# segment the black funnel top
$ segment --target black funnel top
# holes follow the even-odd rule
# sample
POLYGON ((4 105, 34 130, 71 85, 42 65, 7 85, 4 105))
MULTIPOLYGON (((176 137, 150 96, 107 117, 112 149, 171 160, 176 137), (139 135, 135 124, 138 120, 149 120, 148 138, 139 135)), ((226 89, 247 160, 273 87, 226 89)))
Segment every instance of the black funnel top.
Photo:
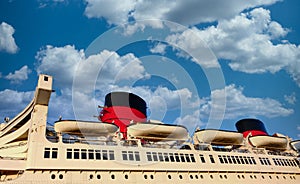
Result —
POLYGON ((146 116, 146 108, 147 110, 146 102, 140 97, 132 93, 124 92, 110 92, 112 93, 108 93, 105 97, 105 106, 109 107, 118 106, 123 106, 133 108, 138 110, 146 116))
POLYGON ((241 133, 252 130, 258 130, 266 133, 267 134, 266 128, 265 127, 262 121, 261 121, 257 119, 247 118, 249 119, 242 119, 238 121, 235 125, 238 131, 239 132, 241 133))

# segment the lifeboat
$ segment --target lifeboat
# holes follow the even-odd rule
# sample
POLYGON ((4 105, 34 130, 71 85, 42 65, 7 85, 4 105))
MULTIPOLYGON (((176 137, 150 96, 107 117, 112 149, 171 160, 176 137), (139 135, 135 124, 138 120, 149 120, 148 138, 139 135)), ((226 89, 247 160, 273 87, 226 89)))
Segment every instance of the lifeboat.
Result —
POLYGON ((98 135, 106 136, 113 135, 118 129, 119 128, 115 125, 110 123, 98 122, 83 121, 69 120, 63 120, 55 122, 54 127, 55 131, 61 133, 75 134, 88 135, 93 136, 91 135, 100 136, 98 135))
POLYGON ((300 140, 296 140, 291 142, 290 143, 291 146, 295 151, 300 152, 300 140))
POLYGON ((143 140, 160 141, 179 140, 183 141, 188 139, 188 131, 184 126, 178 125, 174 125, 159 123, 149 122, 145 122, 147 123, 138 123, 129 125, 127 129, 127 134, 128 132, 129 137, 136 138, 145 139, 143 140))
POLYGON ((277 137, 266 135, 260 135, 256 136, 248 137, 249 142, 252 146, 257 147, 273 149, 286 149, 288 141, 286 137, 277 137))
POLYGON ((219 130, 207 129, 203 129, 205 130, 200 130, 196 131, 194 136, 195 136, 198 141, 202 143, 208 143, 216 145, 241 145, 243 142, 243 134, 241 133, 236 132, 232 131, 219 130))

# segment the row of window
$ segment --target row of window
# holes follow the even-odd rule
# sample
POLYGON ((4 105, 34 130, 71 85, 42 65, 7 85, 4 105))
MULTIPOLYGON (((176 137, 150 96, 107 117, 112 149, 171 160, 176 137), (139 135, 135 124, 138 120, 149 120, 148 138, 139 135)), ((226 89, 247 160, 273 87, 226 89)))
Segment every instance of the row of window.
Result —
POLYGON ((138 151, 122 151, 122 156, 123 160, 136 161, 140 161, 140 156, 138 151))
POLYGON ((220 163, 225 164, 252 164, 250 165, 254 164, 255 166, 256 162, 254 158, 254 157, 238 156, 221 155, 218 155, 218 156, 220 163))
POLYGON ((196 162, 195 157, 194 159, 194 154, 190 154, 176 153, 171 153, 153 152, 146 152, 147 158, 148 161, 152 161, 169 162, 196 162))
POLYGON ((57 159, 58 155, 58 148, 50 148, 46 147, 45 149, 44 147, 44 158, 48 158, 57 159))
POLYGON ((274 161, 275 165, 280 166, 289 166, 298 167, 297 162, 295 160, 289 159, 274 158, 273 159, 273 163, 274 161))
MULTIPOLYGON (((114 150, 105 150, 83 149, 67 149, 66 159, 73 159, 106 160, 115 160, 114 150)), ((171 162, 190 162, 195 163, 196 161, 194 157, 194 154, 174 153, 150 152, 146 152, 147 158, 148 161, 171 162)), ((219 160, 221 164, 245 164, 256 165, 256 162, 254 158, 255 157, 222 155, 218 155, 219 160)), ((136 161, 141 161, 140 155, 138 151, 122 151, 122 156, 123 160, 136 161)), ((289 159, 273 158, 273 162, 274 162, 276 166, 289 166, 298 167, 296 160, 289 159)), ((50 148, 46 147, 44 150, 44 158, 48 158, 57 159, 58 157, 58 148, 50 148)), ((259 157, 259 160, 262 165, 271 165, 270 159, 263 157, 259 157)), ((205 158, 203 154, 200 154, 199 157, 201 163, 206 163, 205 158)), ((209 155, 209 160, 210 158, 211 163, 215 163, 213 155, 209 155)))
POLYGON ((259 156, 260 163, 263 165, 271 165, 271 163, 269 159, 268 158, 260 157, 259 156))
POLYGON ((67 153, 66 158, 69 159, 79 159, 102 160, 115 160, 114 151, 112 150, 103 150, 85 149, 67 149, 67 153))

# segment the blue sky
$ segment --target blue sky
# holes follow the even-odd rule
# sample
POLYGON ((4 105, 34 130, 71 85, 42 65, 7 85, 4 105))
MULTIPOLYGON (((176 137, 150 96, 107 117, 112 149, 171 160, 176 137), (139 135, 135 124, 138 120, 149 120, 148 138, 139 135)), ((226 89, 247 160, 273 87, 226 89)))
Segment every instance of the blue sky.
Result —
POLYGON ((98 104, 102 105, 106 93, 118 90, 134 92, 147 101, 149 119, 157 119, 169 123, 183 124, 192 132, 197 126, 235 130, 234 123, 242 118, 253 117, 261 119, 265 124, 269 134, 277 132, 286 134, 295 139, 300 139, 300 49, 299 0, 264 0, 242 1, 235 0, 219 1, 215 0, 163 1, 143 1, 67 0, 34 0, 30 1, 14 0, 0 1, 0 118, 13 117, 31 101, 39 73, 53 75, 55 92, 51 98, 48 119, 50 125, 61 116, 66 119, 79 119, 96 120, 94 116, 99 113, 98 104))

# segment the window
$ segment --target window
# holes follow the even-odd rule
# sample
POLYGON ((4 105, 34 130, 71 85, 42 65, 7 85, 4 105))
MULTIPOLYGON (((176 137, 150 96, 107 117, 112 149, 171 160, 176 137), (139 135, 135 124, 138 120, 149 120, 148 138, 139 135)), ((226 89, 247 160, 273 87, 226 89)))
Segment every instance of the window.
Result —
POLYGON ((133 151, 128 151, 129 159, 129 160, 133 161, 134 160, 133 151))
POLYGON ((209 156, 211 163, 215 163, 215 161, 213 157, 213 155, 209 155, 209 156))
POLYGON ((140 161, 140 157, 139 152, 135 151, 134 153, 135 155, 135 159, 136 161, 140 161))
POLYGON ((44 148, 44 158, 48 158, 57 159, 58 157, 58 148, 44 148))
POLYGON ((72 149, 67 149, 67 159, 72 159, 72 149))
POLYGON ((74 149, 73 156, 74 159, 79 159, 79 149, 74 149))
POLYGON ((92 160, 94 159, 94 150, 90 150, 92 149, 88 150, 88 158, 92 160))
POLYGON ((86 149, 82 149, 81 152, 81 159, 87 159, 87 150, 86 149))
POLYGON ((44 151, 44 158, 50 158, 50 152, 51 148, 45 148, 44 151))
POLYGON ((173 154, 175 155, 175 158, 176 162, 180 162, 180 159, 178 153, 173 154))
POLYGON ((109 150, 109 160, 115 160, 114 153, 114 151, 113 150, 109 150))
POLYGON ((194 154, 190 154, 190 157, 192 162, 196 162, 194 156, 194 154))
POLYGON ((99 150, 95 150, 96 161, 97 160, 101 160, 101 151, 99 150))
POLYGON ((58 148, 52 148, 52 158, 55 158, 55 160, 58 156, 58 148))
POLYGON ((151 152, 147 152, 146 155, 147 153, 147 159, 148 161, 152 161, 152 159, 151 152))
POLYGON ((108 160, 108 154, 107 150, 102 150, 102 156, 103 160, 108 160))
POLYGON ((126 151, 122 151, 122 156, 123 160, 128 160, 127 156, 127 152, 126 151))
POLYGON ((175 162, 175 161, 173 153, 169 153, 171 162, 175 162))
POLYGON ((222 163, 224 163, 223 159, 221 155, 218 155, 218 156, 220 163, 224 164, 222 163))
POLYGON ((163 161, 162 162, 164 161, 163 155, 160 151, 158 154, 159 161, 163 161))
POLYGON ((205 160, 204 155, 200 154, 199 157, 200 155, 200 159, 202 163, 205 163, 205 160))

